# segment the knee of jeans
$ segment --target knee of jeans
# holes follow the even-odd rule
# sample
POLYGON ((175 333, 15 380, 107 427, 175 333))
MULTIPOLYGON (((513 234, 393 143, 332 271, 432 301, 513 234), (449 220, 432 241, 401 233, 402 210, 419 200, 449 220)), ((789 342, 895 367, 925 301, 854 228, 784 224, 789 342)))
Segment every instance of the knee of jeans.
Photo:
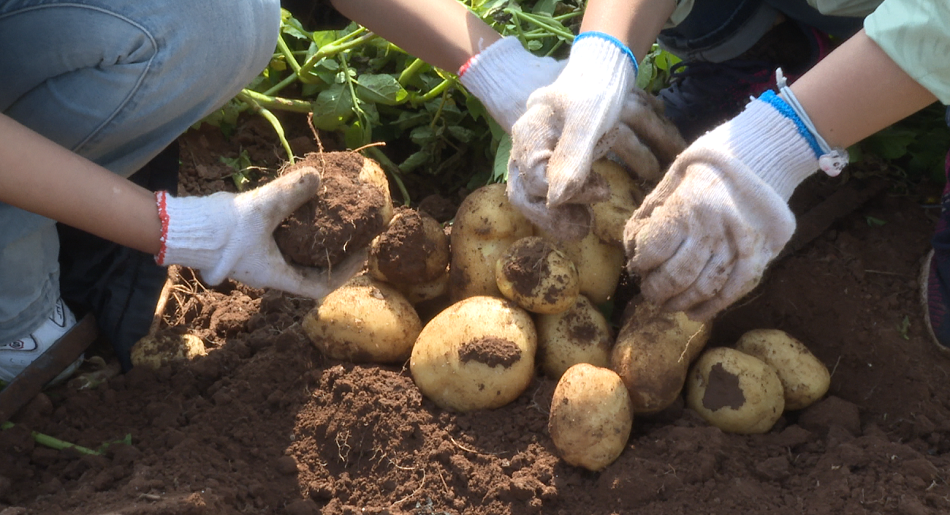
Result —
POLYGON ((280 20, 280 4, 278 0, 263 0, 235 2, 228 0, 214 0, 198 3, 205 12, 200 23, 196 24, 184 43, 190 53, 189 61, 200 68, 191 70, 205 77, 204 81, 222 94, 222 102, 227 100, 250 82, 265 68, 272 57, 276 47, 280 20))

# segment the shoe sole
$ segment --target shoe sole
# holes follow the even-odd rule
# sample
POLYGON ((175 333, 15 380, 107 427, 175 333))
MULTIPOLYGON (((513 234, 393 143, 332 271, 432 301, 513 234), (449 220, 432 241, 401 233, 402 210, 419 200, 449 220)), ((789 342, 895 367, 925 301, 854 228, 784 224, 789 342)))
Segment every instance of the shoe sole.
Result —
POLYGON ((929 276, 929 270, 931 261, 935 251, 932 248, 923 259, 918 279, 919 291, 919 299, 923 314, 925 326, 932 342, 941 354, 950 358, 950 349, 939 342, 933 330, 929 314, 928 299, 928 291, 927 280, 929 276))

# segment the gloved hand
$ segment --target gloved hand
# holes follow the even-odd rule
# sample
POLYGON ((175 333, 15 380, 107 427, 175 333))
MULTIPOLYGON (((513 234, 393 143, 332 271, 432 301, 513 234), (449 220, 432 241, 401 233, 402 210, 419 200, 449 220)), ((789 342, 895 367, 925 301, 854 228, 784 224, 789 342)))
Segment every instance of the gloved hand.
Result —
POLYGON ((628 94, 634 86, 637 67, 633 54, 620 42, 608 35, 595 32, 585 32, 575 39, 567 65, 552 85, 537 90, 528 100, 527 111, 512 127, 512 148, 509 163, 508 197, 532 222, 567 239, 580 239, 589 231, 590 216, 587 204, 608 197, 606 183, 591 179, 590 168, 594 159, 605 155, 617 135, 616 126, 628 94))
POLYGON ((204 280, 213 285, 230 278, 256 288, 273 288, 315 299, 321 299, 344 283, 363 268, 366 258, 366 251, 358 251, 331 270, 304 267, 289 264, 282 256, 272 234, 281 221, 313 196, 321 182, 320 174, 313 167, 304 167, 280 177, 262 187, 239 194, 220 192, 201 197, 174 197, 163 191, 157 192, 156 197, 162 224, 162 247, 155 260, 161 265, 179 264, 199 270, 204 280))
POLYGON ((820 150, 814 137, 787 103, 770 91, 759 98, 752 101, 741 114, 698 139, 677 158, 661 182, 647 197, 625 226, 624 240, 629 272, 640 276, 642 291, 645 297, 669 310, 684 311, 694 320, 706 321, 757 285, 767 265, 789 240, 795 229, 795 219, 786 202, 800 182, 819 169, 820 150))
POLYGON ((460 83, 483 103, 493 118, 510 135, 512 125, 524 114, 529 96, 537 89, 552 83, 564 67, 564 63, 548 57, 538 57, 526 50, 517 37, 509 36, 497 41, 471 58, 458 72, 460 83))

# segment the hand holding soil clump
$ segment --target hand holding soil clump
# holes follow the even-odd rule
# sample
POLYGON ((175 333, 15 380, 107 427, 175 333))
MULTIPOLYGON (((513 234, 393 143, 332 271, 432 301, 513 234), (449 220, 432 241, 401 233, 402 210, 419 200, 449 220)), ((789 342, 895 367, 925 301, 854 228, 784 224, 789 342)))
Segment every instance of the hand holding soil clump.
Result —
POLYGON ((288 167, 285 172, 308 166, 318 170, 322 178, 320 186, 314 197, 299 208, 283 221, 274 232, 275 241, 288 262, 308 267, 329 268, 340 263, 344 258, 365 247, 386 228, 393 216, 393 208, 386 175, 377 163, 354 152, 308 153, 304 159, 288 167))

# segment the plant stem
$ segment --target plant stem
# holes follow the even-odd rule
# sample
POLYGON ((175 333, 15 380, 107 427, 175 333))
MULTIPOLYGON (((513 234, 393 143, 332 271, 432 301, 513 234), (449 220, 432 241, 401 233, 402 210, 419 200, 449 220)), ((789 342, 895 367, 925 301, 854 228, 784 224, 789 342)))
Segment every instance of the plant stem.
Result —
MULTIPOLYGON (((255 111, 263 116, 273 127, 287 155, 288 162, 293 165, 295 161, 293 152, 286 138, 284 130, 280 122, 272 112, 256 101, 255 96, 262 96, 262 95, 245 90, 238 94, 238 98, 245 102, 255 111)), ((307 112, 313 112, 309 108, 307 112)))
POLYGON ((365 34, 354 40, 350 40, 355 34, 367 31, 362 26, 360 29, 340 39, 323 46, 309 58, 307 60, 296 73, 297 77, 303 82, 308 83, 306 77, 318 62, 324 58, 333 56, 340 53, 362 45, 369 41, 378 37, 376 34, 370 33, 365 34))
POLYGON ((271 96, 256 92, 248 89, 244 89, 237 95, 240 100, 270 109, 275 109, 294 112, 305 113, 312 112, 312 106, 310 102, 271 96))
POLYGON ((277 44, 279 49, 284 56, 287 61, 289 66, 294 70, 295 74, 299 74, 301 66, 297 61, 281 34, 278 34, 278 39, 277 44))
POLYGON ((444 91, 456 83, 456 79, 444 79, 441 83, 425 94, 415 98, 412 100, 412 104, 415 105, 421 104, 440 96, 444 91))
POLYGON ((416 77, 418 73, 426 64, 422 59, 416 59, 400 73, 397 81, 401 86, 405 87, 412 79, 416 77))
MULTIPOLYGON (((51 436, 35 431, 31 431, 31 435, 38 444, 55 449, 60 450, 71 448, 83 454, 96 455, 102 454, 100 452, 61 440, 51 436)), ((0 427, 0 429, 5 430, 12 428, 14 424, 10 422, 4 422, 0 427)))

